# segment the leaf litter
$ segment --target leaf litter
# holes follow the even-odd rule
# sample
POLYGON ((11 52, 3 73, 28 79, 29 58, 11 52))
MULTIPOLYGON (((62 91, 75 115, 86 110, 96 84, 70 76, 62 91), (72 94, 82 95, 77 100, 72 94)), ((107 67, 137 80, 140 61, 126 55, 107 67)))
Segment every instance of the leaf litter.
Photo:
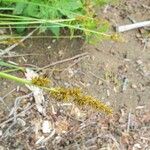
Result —
MULTIPOLYGON (((68 105, 62 104, 57 103, 52 100, 46 102, 53 107, 45 107, 46 112, 44 115, 38 111, 36 104, 31 108, 21 115, 17 115, 22 111, 25 110, 29 107, 24 101, 30 101, 29 99, 35 95, 31 95, 24 96, 20 99, 20 103, 13 107, 13 111, 10 113, 9 118, 2 119, 3 121, 0 125, 1 136, 0 136, 2 145, 7 145, 7 148, 11 148, 14 147, 14 149, 21 147, 23 148, 30 147, 30 149, 38 149, 42 147, 49 149, 102 149, 112 149, 116 150, 127 149, 150 149, 150 113, 143 107, 138 106, 134 113, 126 111, 126 108, 124 107, 120 109, 120 113, 115 113, 107 116, 98 112, 84 108, 85 109, 80 109, 76 106, 72 104, 68 105), (7 121, 13 114, 14 118, 11 120, 7 121), (11 141, 11 144, 7 143, 11 141)), ((30 106, 33 105, 31 101, 30 106)))

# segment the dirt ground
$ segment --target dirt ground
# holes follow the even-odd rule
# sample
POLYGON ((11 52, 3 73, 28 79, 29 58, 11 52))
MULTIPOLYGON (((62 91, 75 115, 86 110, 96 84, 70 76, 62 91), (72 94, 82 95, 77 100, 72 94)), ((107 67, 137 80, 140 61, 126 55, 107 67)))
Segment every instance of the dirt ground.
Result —
MULTIPOLYGON (((96 44, 97 45, 90 45, 79 39, 75 39, 71 40, 67 39, 54 40, 50 39, 29 39, 24 42, 25 47, 19 46, 12 50, 17 54, 32 54, 29 56, 2 58, 5 60, 17 63, 21 66, 28 66, 35 65, 33 66, 43 67, 54 62, 75 56, 76 55, 87 52, 89 54, 83 57, 53 66, 46 69, 42 70, 41 74, 46 74, 53 82, 54 86, 61 85, 67 87, 77 86, 82 88, 87 93, 101 100, 112 107, 115 113, 132 113, 136 116, 138 115, 133 113, 135 113, 139 107, 141 112, 148 112, 150 105, 150 38, 148 39, 145 35, 145 31, 150 31, 150 29, 140 29, 126 32, 121 34, 125 41, 125 42, 104 41, 96 44)), ((108 6, 107 9, 98 10, 98 17, 104 16, 105 18, 109 20, 113 27, 117 25, 131 24, 133 20, 138 21, 150 20, 150 3, 148 0, 126 0, 115 6, 108 6), (148 9, 144 6, 149 6, 148 9)), ((29 93, 28 89, 13 82, 2 79, 0 81, 0 97, 4 97, 4 101, 7 107, 2 103, 0 104, 1 114, 8 115, 9 110, 14 104, 16 97, 29 93), (18 86, 20 87, 19 93, 15 91, 18 86), (7 93, 11 92, 11 94, 7 93)), ((61 146, 65 149, 76 149, 72 144, 72 148, 59 143, 60 147, 54 147, 50 144, 48 149, 60 149, 61 146)), ((12 148, 10 143, 9 148, 10 149, 29 149, 29 147, 23 148, 15 147, 14 143, 12 148)), ((94 112, 90 115, 90 119, 94 118, 98 119, 94 112)), ((11 138, 7 138, 7 142, 2 144, 2 148, 5 149, 5 144, 8 143, 11 138)), ((79 144, 78 149, 88 149, 83 146, 83 144, 79 144)), ((91 132, 95 132, 98 128, 91 127, 91 132)), ((147 150, 136 146, 135 150, 141 149, 142 150, 147 150)), ((133 149, 133 146, 129 147, 125 147, 124 149, 133 149)), ((17 76, 22 76, 24 75, 18 72, 17 76)), ((91 147, 90 149, 102 149, 100 148, 91 147)), ((150 136, 147 135, 148 140, 150 141, 150 136)), ((69 133, 70 137, 74 134, 69 133)), ((83 133, 84 136, 87 129, 83 133)), ((136 132, 140 134, 140 130, 136 132)), ((78 134, 82 134, 79 130, 78 134)), ((115 150, 119 148, 111 148, 115 150)), ((102 115, 102 120, 105 118, 102 115)), ((80 127, 81 123, 77 125, 80 127)), ((32 143, 30 147, 32 150, 32 143)), ((2 122, 5 120, 3 117, 2 122)), ((148 126, 150 125, 148 121, 148 126)), ((104 142, 106 142, 103 138, 104 142)))

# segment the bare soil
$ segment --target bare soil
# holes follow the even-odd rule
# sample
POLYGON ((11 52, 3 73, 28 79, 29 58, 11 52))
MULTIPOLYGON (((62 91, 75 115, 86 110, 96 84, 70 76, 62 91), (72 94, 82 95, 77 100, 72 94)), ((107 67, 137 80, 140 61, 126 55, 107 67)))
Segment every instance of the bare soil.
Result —
MULTIPOLYGON (((86 120, 89 125, 92 120, 94 125, 83 129, 81 129, 82 124, 78 121, 73 121, 72 127, 76 125, 76 128, 71 128, 66 134, 62 136, 64 139, 59 141, 53 140, 53 143, 49 142, 45 148, 50 149, 87 149, 96 150, 104 148, 107 149, 112 143, 119 144, 115 147, 109 149, 125 149, 146 150, 150 149, 150 135, 148 135, 149 128, 147 129, 150 125, 150 118, 147 112, 150 106, 150 38, 146 43, 142 42, 147 39, 144 34, 146 29, 141 29, 139 30, 134 30, 123 33, 122 36, 125 40, 125 42, 104 41, 96 44, 97 45, 90 45, 79 39, 61 39, 57 40, 47 39, 29 39, 24 42, 25 47, 19 46, 14 49, 14 52, 18 54, 36 54, 36 56, 32 55, 28 56, 4 58, 4 60, 17 63, 21 66, 31 66, 31 64, 35 66, 42 67, 57 61, 65 59, 84 52, 88 52, 88 56, 73 60, 42 70, 41 74, 46 74, 53 82, 55 86, 59 85, 67 87, 74 86, 80 87, 89 94, 101 100, 112 107, 114 111, 114 117, 110 119, 102 115, 91 110, 88 112, 85 110, 82 111, 87 113, 86 120), (131 112, 132 115, 131 119, 134 123, 130 126, 134 127, 132 134, 123 132, 128 122, 128 116, 131 112), (137 140, 141 133, 148 145, 145 149, 143 143, 137 140), (112 137, 107 141, 109 134, 110 130, 112 137), (112 129, 108 128, 109 123, 112 129), (115 114, 118 114, 118 120, 115 114), (87 131, 91 130, 91 134, 87 131), (139 123, 142 118, 143 120, 139 123), (81 134, 84 136, 79 136, 81 134), (100 137, 101 134, 103 138, 100 137)), ((140 21, 149 20, 150 13, 150 9, 143 6, 150 6, 150 2, 147 0, 127 0, 122 2, 117 6, 108 6, 106 14, 103 10, 98 10, 98 17, 102 16, 109 20, 112 26, 121 25, 129 23, 132 23, 129 17, 136 21, 140 21)), ((19 84, 20 90, 16 92, 17 84, 13 82, 2 79, 0 81, 0 97, 7 96, 3 100, 10 110, 14 104, 16 97, 24 95, 29 93, 29 90, 19 84), (11 94, 7 95, 9 91, 13 91, 11 94)), ((25 136, 25 139, 29 140, 27 145, 26 141, 20 142, 19 137, 7 138, 3 142, 2 147, 4 150, 7 146, 10 149, 37 149, 33 141, 28 139, 29 137, 25 136), (15 144, 15 138, 17 138, 19 145, 15 144), (11 145, 6 146, 8 143, 11 145)), ((8 115, 8 111, 5 105, 1 102, 0 107, 1 111, 0 116, 8 115)), ((22 74, 17 72, 16 76, 25 76, 22 74)), ((33 112, 33 116, 30 118, 35 118, 35 112, 33 112)), ((33 132, 30 137, 35 138, 33 132)), ((2 117, 2 123, 6 118, 2 117)))

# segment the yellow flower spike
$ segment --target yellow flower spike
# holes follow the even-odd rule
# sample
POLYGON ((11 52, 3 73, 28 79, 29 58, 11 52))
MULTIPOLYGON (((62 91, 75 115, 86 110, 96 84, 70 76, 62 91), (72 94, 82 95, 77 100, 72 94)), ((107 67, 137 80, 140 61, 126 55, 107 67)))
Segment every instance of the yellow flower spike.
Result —
POLYGON ((89 106, 99 111, 102 111, 108 114, 112 114, 112 109, 99 100, 95 99, 95 98, 90 96, 84 95, 80 89, 78 88, 66 89, 68 88, 54 88, 56 89, 52 91, 51 90, 50 95, 60 101, 64 101, 64 102, 68 101, 72 101, 78 105, 81 106, 89 106))
POLYGON ((50 82, 50 81, 47 77, 40 76, 32 78, 32 84, 34 84, 34 85, 43 87, 48 85, 50 82))
POLYGON ((55 91, 50 91, 50 95, 60 101, 63 101, 61 100, 66 101, 70 98, 69 97, 68 91, 63 88, 55 88, 55 91))
POLYGON ((77 96, 75 100, 74 98, 74 102, 78 104, 79 105, 85 105, 90 106, 95 109, 99 111, 103 111, 108 114, 112 114, 112 109, 99 100, 98 100, 93 97, 84 95, 80 95, 78 98, 77 96))

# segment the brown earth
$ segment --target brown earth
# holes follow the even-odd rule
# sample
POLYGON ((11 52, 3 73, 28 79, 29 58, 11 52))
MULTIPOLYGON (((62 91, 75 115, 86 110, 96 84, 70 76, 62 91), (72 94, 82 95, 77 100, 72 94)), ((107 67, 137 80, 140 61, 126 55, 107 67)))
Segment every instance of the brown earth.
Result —
MULTIPOLYGON (((88 52, 88 56, 60 64, 43 70, 42 73, 47 74, 55 84, 53 85, 74 86, 78 86, 84 89, 88 93, 108 104, 117 112, 120 108, 124 108, 133 113, 137 107, 142 106, 145 110, 149 110, 150 104, 150 44, 150 40, 145 43, 141 41, 147 38, 144 35, 145 29, 141 29, 139 30, 134 30, 123 33, 122 36, 125 40, 125 42, 104 41, 93 45, 86 44, 83 40, 77 39, 72 40, 66 39, 55 40, 47 39, 29 39, 24 43, 25 47, 19 46, 13 50, 18 54, 40 54, 36 56, 25 56, 13 58, 3 58, 7 61, 12 61, 22 66, 30 66, 31 64, 40 67, 44 67, 44 66, 62 59, 69 58, 73 56, 84 52, 88 52), (146 48, 145 44, 149 44, 146 48)), ((126 24, 128 23, 132 23, 129 17, 137 21, 149 20, 150 13, 150 9, 143 7, 144 6, 150 6, 150 2, 147 0, 127 0, 116 6, 109 6, 106 13, 102 10, 98 10, 98 17, 103 16, 110 21, 113 26, 126 24)), ((16 88, 18 84, 2 79, 0 81, 0 97, 4 96, 9 92, 16 88)), ((28 93, 28 90, 22 86, 21 89, 22 93, 13 92, 4 99, 5 105, 6 103, 10 109, 14 103, 16 97, 28 93)), ((6 107, 1 103, 1 107, 2 111, 6 110, 6 107)), ((22 76, 24 75, 18 72, 17 76, 22 76)))
MULTIPOLYGON (((149 62, 150 60, 150 54, 149 47, 144 49, 145 44, 140 41, 136 36, 139 34, 139 30, 134 30, 122 34, 122 35, 126 42, 122 43, 115 42, 109 41, 101 42, 95 45, 91 45, 85 44, 79 39, 72 40, 66 39, 53 40, 49 39, 30 39, 24 42, 25 47, 20 46, 14 49, 15 53, 20 54, 37 54, 37 56, 30 56, 6 58, 4 60, 8 61, 12 61, 20 65, 27 66, 30 64, 40 67, 42 67, 56 61, 71 57, 77 54, 85 52, 89 52, 89 57, 82 60, 68 70, 65 69, 74 62, 71 61, 60 66, 56 66, 53 68, 61 68, 65 70, 65 73, 63 70, 60 77, 62 81, 60 82, 67 82, 67 84, 76 85, 83 87, 87 90, 93 95, 103 100, 112 104, 117 108, 121 106, 126 105, 131 109, 136 107, 138 105, 149 105, 150 93, 149 94, 150 86, 149 74, 150 66, 149 62), (122 91, 122 86, 125 79, 127 82, 127 86, 125 90, 126 91, 122 91), (68 75, 69 70, 71 72, 77 72, 70 78, 68 75), (107 83, 103 82, 103 79, 108 80, 107 83), (106 74, 112 77, 105 78, 106 74)), ((123 2, 118 6, 113 7, 109 7, 107 11, 107 15, 103 12, 97 13, 101 16, 105 16, 110 21, 112 25, 119 25, 126 24, 132 22, 127 18, 130 17, 137 21, 143 21, 149 19, 150 11, 142 6, 143 4, 148 6, 149 1, 129 1, 123 2)), ((1 80, 1 97, 16 87, 16 84, 8 81, 1 80)), ((46 72, 51 72, 52 68, 46 70, 46 72)), ((13 101, 12 99, 9 101, 13 101)))

